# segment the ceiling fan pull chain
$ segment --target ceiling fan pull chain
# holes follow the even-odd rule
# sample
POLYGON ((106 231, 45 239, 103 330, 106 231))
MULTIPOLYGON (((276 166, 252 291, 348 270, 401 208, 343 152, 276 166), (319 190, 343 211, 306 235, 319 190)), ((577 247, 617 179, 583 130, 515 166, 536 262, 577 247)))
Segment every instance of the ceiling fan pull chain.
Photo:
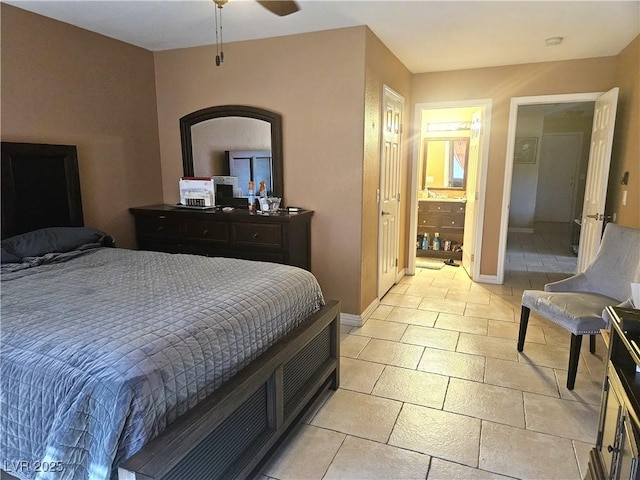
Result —
MULTIPOLYGON (((216 56, 215 58, 216 66, 220 66, 221 62, 220 51, 219 32, 218 19, 218 10, 222 8, 217 4, 215 4, 214 13, 215 24, 216 44, 216 56)), ((221 18, 220 21, 221 23, 221 18)))
POLYGON ((219 10, 220 20, 220 63, 224 62, 224 55, 223 48, 224 44, 223 39, 222 15, 222 9, 220 6, 219 10))

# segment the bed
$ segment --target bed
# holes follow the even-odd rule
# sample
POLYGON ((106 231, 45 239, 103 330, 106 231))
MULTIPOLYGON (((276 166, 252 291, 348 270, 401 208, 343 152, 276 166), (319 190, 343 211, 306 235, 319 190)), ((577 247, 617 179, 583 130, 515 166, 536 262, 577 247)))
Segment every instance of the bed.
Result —
MULTIPOLYGON (((244 478, 256 473, 284 436, 329 388, 339 387, 339 303, 325 300, 313 275, 296 267, 241 260, 116 249, 109 234, 82 225, 75 147, 2 143, 3 202, 2 209, 3 233, 0 425, 0 468, 19 478, 165 479, 244 478), (28 162, 61 168, 59 198, 54 211, 33 223, 24 201, 18 203, 21 169, 15 165, 28 162)), ((40 210, 43 202, 32 202, 40 210)))

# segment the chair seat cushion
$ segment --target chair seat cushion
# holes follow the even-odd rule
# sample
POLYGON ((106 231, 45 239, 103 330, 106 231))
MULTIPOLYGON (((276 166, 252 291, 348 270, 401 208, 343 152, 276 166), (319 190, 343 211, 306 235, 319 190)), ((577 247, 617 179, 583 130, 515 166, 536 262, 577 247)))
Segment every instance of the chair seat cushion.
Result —
POLYGON ((522 305, 559 325, 574 334, 579 335, 599 333, 600 329, 607 327, 607 323, 602 317, 603 308, 610 305, 616 305, 621 302, 613 298, 593 293, 563 292, 550 292, 535 290, 524 290, 522 300, 522 305))

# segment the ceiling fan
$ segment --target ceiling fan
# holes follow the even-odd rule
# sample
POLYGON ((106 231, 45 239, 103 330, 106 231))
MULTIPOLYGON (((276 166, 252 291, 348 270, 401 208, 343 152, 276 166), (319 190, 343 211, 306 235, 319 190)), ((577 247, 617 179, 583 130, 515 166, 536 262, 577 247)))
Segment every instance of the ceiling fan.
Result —
MULTIPOLYGON (((286 16, 293 13, 297 12, 299 10, 299 6, 297 5, 296 1, 292 0, 255 0, 262 6, 273 13, 279 16, 286 16)), ((220 8, 227 4, 229 0, 213 0, 216 5, 220 8)))
MULTIPOLYGON (((282 17, 289 15, 296 12, 300 9, 295 0, 255 0, 266 9, 275 14, 282 17)), ((227 4, 230 0, 213 0, 213 3, 217 6, 215 14, 216 26, 216 65, 219 66, 224 60, 224 53, 222 49, 223 42, 222 39, 222 23, 221 14, 223 6, 227 4)))

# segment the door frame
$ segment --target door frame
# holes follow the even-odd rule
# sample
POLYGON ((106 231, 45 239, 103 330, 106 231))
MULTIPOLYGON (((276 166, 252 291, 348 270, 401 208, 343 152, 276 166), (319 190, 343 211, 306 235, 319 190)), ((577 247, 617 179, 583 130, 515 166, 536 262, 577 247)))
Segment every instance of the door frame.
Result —
POLYGON ((429 110, 463 108, 478 108, 483 110, 482 115, 484 123, 482 127, 481 148, 481 155, 478 163, 477 182, 478 197, 476 201, 475 219, 473 221, 476 238, 474 252, 474 266, 472 274, 472 281, 480 281, 481 277, 480 270, 482 246, 482 239, 488 165, 489 161, 489 143, 491 124, 493 99, 473 99, 469 100, 419 103, 415 104, 413 127, 413 135, 414 141, 412 158, 410 167, 411 183, 409 194, 409 221, 408 258, 407 275, 414 275, 416 266, 416 247, 418 212, 417 196, 418 192, 418 179, 420 159, 420 143, 422 127, 422 110, 429 110))
POLYGON ((517 97, 511 97, 510 110, 507 134, 507 139, 503 193, 502 213, 499 240, 497 275, 496 283, 503 284, 504 279, 509 216, 511 192, 513 172, 513 159, 515 147, 515 141, 518 112, 519 106, 561 103, 570 103, 595 102, 604 92, 586 92, 588 93, 563 94, 517 97))

